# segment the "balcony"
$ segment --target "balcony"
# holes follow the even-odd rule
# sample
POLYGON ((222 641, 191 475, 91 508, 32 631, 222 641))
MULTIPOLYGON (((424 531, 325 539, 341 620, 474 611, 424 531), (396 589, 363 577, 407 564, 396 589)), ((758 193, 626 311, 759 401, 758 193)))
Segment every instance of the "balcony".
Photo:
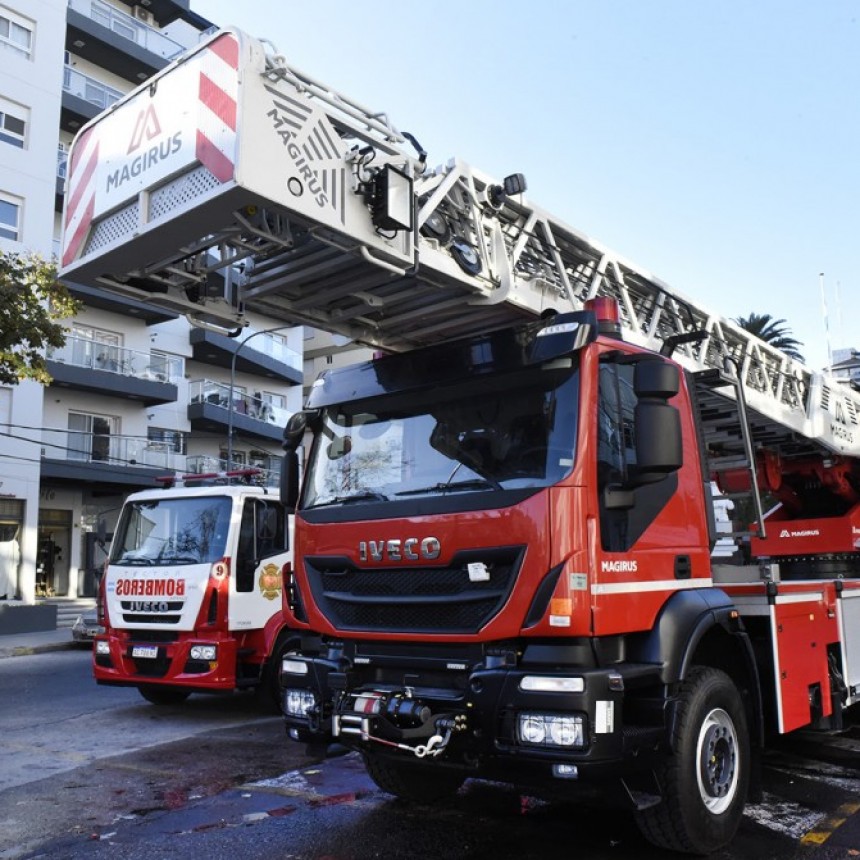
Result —
MULTIPOLYGON (((235 462, 231 465, 219 458, 202 455, 187 456, 186 472, 194 474, 215 474, 225 471, 249 468, 248 464, 235 462)), ((280 482, 280 468, 268 468, 251 464, 250 468, 259 469, 259 475, 253 477, 252 483, 262 486, 271 487, 278 487, 280 482)))
POLYGON ((69 0, 67 13, 66 50, 132 82, 136 85, 161 69, 184 50, 184 46, 167 37, 156 28, 156 19, 142 6, 136 7, 147 20, 126 13, 100 0, 69 0))
POLYGON ((170 374, 174 372, 161 358, 155 359, 150 354, 101 343, 85 338, 70 336, 62 348, 49 348, 47 355, 47 368, 53 379, 52 386, 63 387, 138 401, 147 406, 175 402, 178 396, 177 384, 170 382, 170 374))
POLYGON ((80 72, 66 64, 64 70, 60 125, 63 130, 73 134, 84 124, 120 99, 124 93, 98 80, 80 72))
POLYGON ((244 329, 238 338, 233 338, 217 333, 194 327, 190 333, 189 339, 194 360, 230 370, 235 356, 235 370, 264 377, 288 382, 292 384, 301 384, 303 379, 302 358, 300 354, 284 346, 281 341, 264 332, 256 332, 252 329, 244 329))
MULTIPOLYGON (((144 321, 147 326, 178 319, 178 315, 145 302, 127 298, 114 294, 108 290, 71 283, 66 284, 70 293, 89 307, 120 314, 124 316, 144 321)), ((54 252, 58 257, 60 250, 58 242, 54 252)))
POLYGON ((166 473, 186 471, 186 456, 173 452, 167 444, 139 437, 45 429, 41 435, 41 476, 57 482, 79 485, 111 485, 111 493, 156 486, 155 478, 166 473))
POLYGON ((231 422, 234 434, 268 441, 281 442, 283 431, 290 414, 287 410, 275 407, 255 396, 233 391, 232 406, 229 385, 209 380, 197 380, 190 383, 190 401, 187 414, 192 430, 220 434, 226 439, 231 422))

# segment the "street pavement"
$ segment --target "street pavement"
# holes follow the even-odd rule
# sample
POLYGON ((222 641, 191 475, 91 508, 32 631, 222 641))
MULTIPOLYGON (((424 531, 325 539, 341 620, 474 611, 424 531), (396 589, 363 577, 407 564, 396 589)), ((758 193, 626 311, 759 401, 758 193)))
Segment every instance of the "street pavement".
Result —
POLYGON ((78 648, 92 647, 84 644, 75 643, 72 637, 71 630, 67 628, 57 628, 59 629, 29 633, 21 633, 0 635, 0 659, 17 656, 23 656, 50 651, 78 648))

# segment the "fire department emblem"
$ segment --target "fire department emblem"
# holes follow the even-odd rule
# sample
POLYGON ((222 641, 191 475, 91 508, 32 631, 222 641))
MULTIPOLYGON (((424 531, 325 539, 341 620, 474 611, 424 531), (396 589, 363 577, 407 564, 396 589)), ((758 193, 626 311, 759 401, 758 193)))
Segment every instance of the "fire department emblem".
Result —
POLYGON ((264 566, 260 574, 258 582, 262 596, 269 600, 274 600, 280 596, 282 586, 281 581, 280 570, 277 565, 271 563, 264 566))

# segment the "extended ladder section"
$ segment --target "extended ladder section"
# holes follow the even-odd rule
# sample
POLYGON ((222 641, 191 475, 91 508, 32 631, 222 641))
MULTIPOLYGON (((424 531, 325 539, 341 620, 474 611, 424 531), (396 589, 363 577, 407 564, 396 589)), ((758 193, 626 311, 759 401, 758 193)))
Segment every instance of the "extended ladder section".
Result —
POLYGON ((627 339, 656 350, 672 342, 676 357, 688 370, 729 370, 744 386, 748 408, 763 433, 790 449, 814 448, 860 456, 859 398, 849 389, 807 369, 730 322, 694 304, 665 283, 525 200, 519 173, 500 182, 457 160, 432 170, 415 138, 398 132, 387 119, 294 70, 266 44, 231 28, 214 35, 88 124, 72 145, 60 277, 152 303, 188 316, 194 324, 239 329, 249 309, 286 323, 309 324, 370 345, 397 351, 507 325, 549 310, 579 309, 586 299, 603 295, 617 298, 627 339))

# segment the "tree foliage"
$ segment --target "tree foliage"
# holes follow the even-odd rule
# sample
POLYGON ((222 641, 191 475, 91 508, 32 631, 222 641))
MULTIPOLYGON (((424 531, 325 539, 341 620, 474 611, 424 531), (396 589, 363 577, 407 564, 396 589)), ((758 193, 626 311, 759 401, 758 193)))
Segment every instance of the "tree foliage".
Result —
POLYGON ((760 314, 752 313, 746 317, 739 317, 734 320, 741 328, 765 341, 772 346, 779 349, 791 358, 803 362, 804 358, 799 349, 804 345, 792 336, 791 330, 784 319, 775 319, 769 314, 760 314))
POLYGON ((47 385, 52 381, 46 369, 45 350, 50 347, 59 348, 65 344, 67 330, 60 321, 76 314, 80 305, 56 279, 57 273, 56 265, 33 253, 0 252, 0 383, 13 385, 25 379, 31 379, 47 385))

